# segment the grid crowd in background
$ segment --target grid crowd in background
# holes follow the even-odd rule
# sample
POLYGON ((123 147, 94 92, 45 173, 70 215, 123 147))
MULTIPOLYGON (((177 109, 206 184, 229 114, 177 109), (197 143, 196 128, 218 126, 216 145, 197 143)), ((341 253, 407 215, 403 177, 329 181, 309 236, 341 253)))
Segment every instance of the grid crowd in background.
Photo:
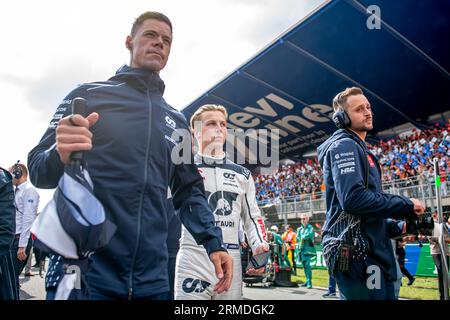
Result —
MULTIPOLYGON (((408 133, 389 140, 382 140, 373 145, 369 145, 369 149, 377 157, 382 168, 383 182, 389 182, 400 179, 405 179, 406 185, 423 184, 434 181, 434 175, 433 158, 439 158, 440 176, 442 182, 447 180, 447 173, 450 166, 450 123, 435 124, 432 129, 421 130, 415 129, 408 133)), ((263 201, 271 199, 282 199, 296 196, 301 200, 305 194, 312 194, 313 199, 319 196, 320 192, 324 191, 322 172, 317 157, 289 165, 282 165, 275 173, 268 175, 256 175, 255 180, 258 201, 263 201)))

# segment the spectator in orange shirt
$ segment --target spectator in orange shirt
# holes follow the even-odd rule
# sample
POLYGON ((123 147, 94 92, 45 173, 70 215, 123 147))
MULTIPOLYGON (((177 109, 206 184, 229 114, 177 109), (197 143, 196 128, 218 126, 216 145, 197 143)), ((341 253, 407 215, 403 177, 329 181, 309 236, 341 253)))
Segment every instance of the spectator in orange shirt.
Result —
POLYGON ((296 234, 293 230, 292 226, 288 224, 288 225, 285 226, 285 231, 282 236, 282 240, 287 244, 288 252, 288 257, 289 261, 291 264, 295 275, 297 274, 296 270, 295 255, 295 246, 297 242, 296 239, 296 234))

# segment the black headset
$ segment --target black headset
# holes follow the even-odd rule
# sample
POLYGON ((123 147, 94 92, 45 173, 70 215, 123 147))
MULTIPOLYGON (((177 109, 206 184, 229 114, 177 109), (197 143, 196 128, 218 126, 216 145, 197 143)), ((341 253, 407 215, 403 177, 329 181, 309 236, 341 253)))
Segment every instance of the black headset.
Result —
POLYGON ((350 127, 351 125, 351 120, 350 118, 344 109, 341 103, 341 96, 342 92, 341 92, 334 97, 333 102, 333 108, 337 107, 337 111, 334 112, 332 118, 333 121, 336 126, 341 129, 346 129, 350 127))
POLYGON ((21 165, 19 165, 20 160, 18 160, 13 166, 12 174, 14 178, 18 180, 19 179, 23 176, 23 171, 21 165))

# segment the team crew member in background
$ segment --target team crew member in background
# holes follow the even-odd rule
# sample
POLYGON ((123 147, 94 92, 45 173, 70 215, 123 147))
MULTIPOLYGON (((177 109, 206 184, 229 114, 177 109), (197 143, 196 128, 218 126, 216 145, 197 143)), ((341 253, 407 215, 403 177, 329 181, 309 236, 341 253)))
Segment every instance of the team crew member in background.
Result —
MULTIPOLYGON (((227 134, 227 111, 223 106, 215 105, 203 105, 193 115, 190 122, 194 137, 198 140, 199 150, 195 157, 195 162, 203 178, 209 205, 215 215, 215 224, 222 229, 223 241, 233 259, 234 276, 229 292, 219 294, 214 292, 211 285, 214 280, 214 274, 213 267, 204 251, 195 242, 189 231, 183 228, 180 248, 177 258, 175 288, 175 299, 200 299, 204 300, 217 299, 230 299, 237 300, 242 299, 242 271, 238 233, 239 225, 241 221, 248 240, 249 245, 254 255, 270 250, 266 241, 265 226, 256 202, 254 181, 249 170, 228 160, 223 150, 227 134)), ((257 270, 251 269, 249 273, 263 273, 264 267, 257 270)))
POLYGON ((268 234, 268 240, 273 249, 273 255, 272 257, 274 262, 276 262, 276 271, 277 273, 279 268, 284 268, 289 267, 291 270, 291 265, 288 259, 287 254, 286 248, 283 241, 281 237, 278 233, 278 227, 274 225, 275 226, 271 226, 270 231, 266 234, 268 234))
MULTIPOLYGON (((163 97, 165 85, 158 74, 167 64, 172 42, 172 24, 166 16, 157 12, 145 12, 136 19, 124 43, 130 54, 130 66, 122 66, 113 77, 106 81, 84 84, 73 90, 62 102, 41 141, 28 155, 32 182, 39 188, 55 188, 63 173, 64 165, 68 163, 72 152, 89 151, 84 154, 94 186, 94 192, 105 208, 107 218, 118 227, 108 246, 90 257, 91 263, 86 279, 91 290, 91 299, 167 299, 169 294, 167 237, 168 233, 168 220, 173 213, 168 207, 168 186, 172 192, 172 202, 182 222, 193 234, 197 242, 206 248, 205 256, 212 261, 216 274, 211 281, 218 293, 227 290, 231 283, 233 261, 222 245, 220 228, 214 227, 214 218, 204 195, 203 181, 192 160, 176 164, 171 157, 175 142, 170 139, 176 129, 190 130, 185 117, 166 103, 163 97), (76 115, 71 116, 71 100, 80 96, 87 100, 87 117, 76 115)), ((49 284, 47 291, 56 289, 49 284)))
POLYGON ((14 200, 16 208, 16 231, 13 249, 16 253, 15 266, 17 287, 19 290, 19 276, 22 272, 27 262, 31 250, 32 242, 30 229, 37 216, 39 201, 39 195, 35 188, 28 181, 28 171, 25 165, 20 163, 16 163, 9 169, 13 177, 13 183, 15 187, 15 196, 14 200))
POLYGON ((398 263, 402 274, 408 278, 408 282, 407 285, 409 286, 413 284, 415 280, 415 277, 411 275, 405 265, 406 251, 405 252, 406 241, 402 240, 397 240, 396 243, 396 247, 395 251, 397 258, 398 263))
POLYGON ((395 258, 390 238, 402 233, 401 225, 387 222, 387 218, 402 219, 409 216, 422 215, 425 207, 419 200, 383 193, 381 186, 381 171, 377 159, 368 149, 365 143, 366 135, 373 127, 373 123, 371 106, 361 89, 353 87, 338 94, 333 101, 334 112, 333 119, 339 129, 318 148, 318 159, 324 173, 327 210, 322 242, 324 256, 330 269, 334 274, 342 299, 395 299, 395 292, 393 283, 397 277, 395 258))
POLYGON ((0 167, 0 300, 18 300, 18 292, 16 280, 16 275, 14 262, 17 250, 12 251, 15 234, 15 225, 16 211, 14 205, 14 192, 11 174, 6 170, 0 167))
POLYGON ((285 242, 287 250, 287 256, 290 263, 292 267, 293 273, 295 275, 297 275, 296 268, 296 263, 295 248, 297 243, 296 234, 293 230, 292 226, 288 224, 288 225, 285 226, 285 231, 282 236, 282 240, 285 242))
POLYGON ((314 235, 315 235, 313 227, 309 223, 309 216, 302 214, 301 217, 301 226, 298 228, 296 237, 299 244, 299 248, 298 252, 305 274, 306 278, 306 282, 302 286, 308 287, 308 289, 312 288, 312 277, 311 258, 316 256, 316 251, 314 245, 314 235))

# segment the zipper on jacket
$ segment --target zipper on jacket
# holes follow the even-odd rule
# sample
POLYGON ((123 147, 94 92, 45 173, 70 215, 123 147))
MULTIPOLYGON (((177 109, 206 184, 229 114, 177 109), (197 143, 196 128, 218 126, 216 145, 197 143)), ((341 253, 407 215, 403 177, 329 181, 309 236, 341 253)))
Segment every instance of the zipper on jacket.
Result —
MULTIPOLYGON (((214 163, 214 169, 213 167, 214 173, 214 175, 215 187, 212 193, 214 193, 218 191, 218 186, 219 186, 218 182, 217 171, 217 163, 214 163)), ((219 223, 221 220, 220 214, 219 212, 216 216, 219 223)), ((217 200, 216 209, 219 204, 219 199, 217 200)), ((214 221, 216 226, 218 226, 217 225, 216 221, 214 221)), ((222 194, 222 202, 223 200, 223 192, 222 194)))
POLYGON ((150 97, 150 92, 148 88, 147 90, 148 110, 149 114, 147 142, 146 149, 144 167, 144 179, 143 188, 142 192, 140 196, 138 212, 137 231, 134 253, 133 254, 132 262, 129 279, 128 300, 132 300, 133 290, 133 278, 135 265, 139 244, 140 235, 141 229, 141 224, 143 204, 144 197, 147 184, 148 172, 148 168, 149 152, 151 141, 151 136, 152 124, 151 126, 152 118, 152 105, 150 97))

